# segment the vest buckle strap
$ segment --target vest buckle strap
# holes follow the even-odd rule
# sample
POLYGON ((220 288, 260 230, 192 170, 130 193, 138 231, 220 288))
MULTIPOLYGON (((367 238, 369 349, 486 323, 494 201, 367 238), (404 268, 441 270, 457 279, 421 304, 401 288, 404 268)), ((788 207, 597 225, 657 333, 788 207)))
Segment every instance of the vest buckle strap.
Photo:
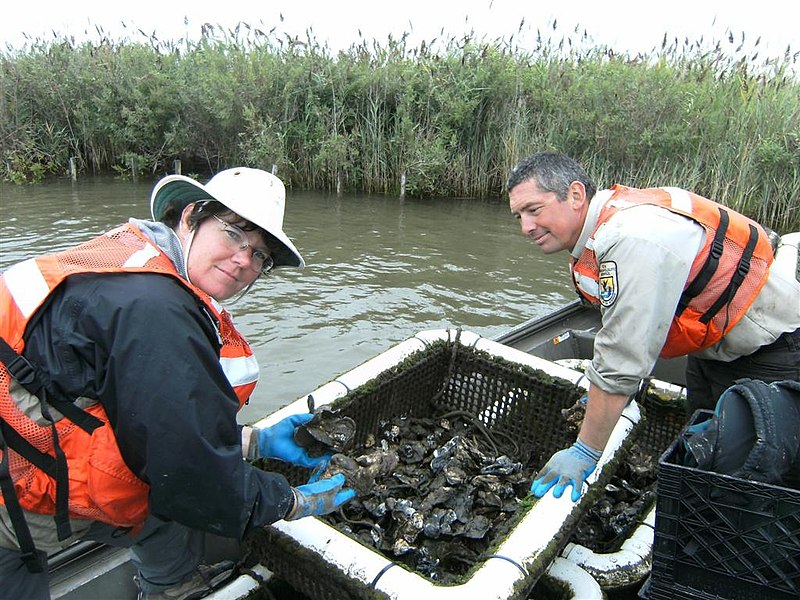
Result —
POLYGON ((37 373, 33 366, 24 356, 17 354, 13 360, 5 365, 9 373, 19 384, 28 389, 37 381, 37 373))
POLYGON ((722 240, 717 237, 716 236, 712 243, 710 250, 710 254, 713 258, 718 259, 722 256, 724 247, 722 240))
POLYGON ((743 256, 739 263, 738 262, 736 273, 734 277, 740 285, 748 273, 750 269, 750 262, 747 258, 743 256))

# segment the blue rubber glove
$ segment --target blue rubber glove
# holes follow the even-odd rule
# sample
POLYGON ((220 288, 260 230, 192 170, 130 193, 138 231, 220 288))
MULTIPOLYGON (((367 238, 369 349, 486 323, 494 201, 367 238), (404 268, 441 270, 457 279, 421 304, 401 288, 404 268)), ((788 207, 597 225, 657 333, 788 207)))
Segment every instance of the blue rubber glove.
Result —
POLYGON ((345 476, 340 473, 328 479, 323 479, 307 484, 292 489, 295 499, 295 504, 283 520, 294 520, 313 515, 325 515, 333 511, 356 496, 356 491, 352 489, 343 487, 346 481, 345 476))
POLYGON ((311 457, 304 448, 298 445, 294 439, 294 432, 297 427, 310 421, 313 417, 309 412, 288 416, 276 424, 257 431, 259 456, 266 458, 272 458, 284 461, 299 466, 313 468, 329 460, 329 454, 318 457, 311 457))
POLYGON ((534 495, 541 498, 552 488, 554 497, 560 498, 568 485, 572 485, 572 501, 577 502, 580 497, 582 486, 585 480, 596 468, 601 452, 593 449, 578 439, 572 446, 554 454, 532 482, 530 490, 534 495))
POLYGON ((307 482, 308 484, 316 482, 320 480, 327 469, 330 463, 330 456, 326 455, 321 458, 325 459, 317 465, 313 470, 307 482))

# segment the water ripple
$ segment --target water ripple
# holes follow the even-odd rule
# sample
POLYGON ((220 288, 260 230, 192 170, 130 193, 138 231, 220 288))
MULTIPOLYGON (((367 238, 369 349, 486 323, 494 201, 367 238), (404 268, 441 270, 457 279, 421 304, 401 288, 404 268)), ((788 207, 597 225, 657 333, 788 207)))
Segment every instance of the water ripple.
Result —
MULTIPOLYGON (((279 270, 257 283, 248 295, 229 307, 242 331, 251 342, 262 367, 262 382, 240 416, 242 422, 252 421, 299 397, 422 330, 454 327, 492 337, 528 318, 542 315, 572 299, 565 256, 551 257, 542 254, 519 234, 518 227, 504 203, 469 200, 415 201, 355 195, 338 198, 321 194, 293 193, 288 197, 285 229, 305 257, 308 266, 302 270, 279 270)), ((135 184, 108 180, 21 187, 4 185, 0 224, 0 269, 36 254, 66 248, 122 223, 130 216, 148 218, 151 184, 135 184)))

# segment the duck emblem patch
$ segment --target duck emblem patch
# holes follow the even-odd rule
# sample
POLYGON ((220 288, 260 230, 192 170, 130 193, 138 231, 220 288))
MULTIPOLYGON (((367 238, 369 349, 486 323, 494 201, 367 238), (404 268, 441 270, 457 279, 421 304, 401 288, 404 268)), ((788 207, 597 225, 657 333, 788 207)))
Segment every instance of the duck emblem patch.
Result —
POLYGON ((610 261, 608 262, 601 262, 599 266, 599 299, 602 306, 607 307, 613 305, 618 295, 618 290, 617 267, 615 262, 610 261))

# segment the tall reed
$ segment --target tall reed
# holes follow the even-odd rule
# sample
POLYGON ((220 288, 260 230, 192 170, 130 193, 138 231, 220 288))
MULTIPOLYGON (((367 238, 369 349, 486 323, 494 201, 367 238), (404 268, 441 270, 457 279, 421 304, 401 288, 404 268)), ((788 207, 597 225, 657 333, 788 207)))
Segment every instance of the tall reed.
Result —
POLYGON ((207 25, 199 41, 164 41, 142 33, 142 38, 78 43, 64 35, 2 52, 0 76, 0 143, 7 179, 23 182, 65 172, 70 157, 76 157, 83 172, 127 172, 132 161, 154 176, 167 172, 178 158, 186 171, 203 177, 233 163, 277 169, 288 185, 303 188, 398 194, 403 180, 408 195, 503 198, 505 177, 517 160, 537 150, 560 150, 585 163, 602 187, 617 182, 640 187, 677 184, 736 208, 779 231, 800 229, 800 82, 797 76, 797 52, 765 59, 740 51, 742 39, 732 37, 713 46, 667 39, 647 56, 619 55, 609 48, 590 45, 576 32, 557 41, 543 36, 531 44, 466 36, 430 40, 411 47, 406 35, 381 42, 363 39, 336 54, 315 40, 311 31, 301 40, 241 24, 232 30, 207 25))

